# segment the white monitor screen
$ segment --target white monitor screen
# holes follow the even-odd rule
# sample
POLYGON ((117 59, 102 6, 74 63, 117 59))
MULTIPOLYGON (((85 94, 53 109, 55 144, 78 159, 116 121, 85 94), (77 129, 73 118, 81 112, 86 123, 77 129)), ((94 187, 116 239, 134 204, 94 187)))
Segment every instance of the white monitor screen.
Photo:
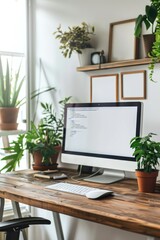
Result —
POLYGON ((63 142, 62 155, 62 161, 77 164, 81 164, 91 166, 104 167, 112 166, 111 160, 135 161, 135 159, 132 155, 133 151, 130 147, 130 140, 135 136, 140 135, 141 109, 141 102, 123 102, 121 103, 91 103, 71 104, 67 104, 65 110, 65 121, 63 142), (77 157, 79 156, 83 156, 83 158, 77 157), (111 161, 108 165, 107 161, 111 161))

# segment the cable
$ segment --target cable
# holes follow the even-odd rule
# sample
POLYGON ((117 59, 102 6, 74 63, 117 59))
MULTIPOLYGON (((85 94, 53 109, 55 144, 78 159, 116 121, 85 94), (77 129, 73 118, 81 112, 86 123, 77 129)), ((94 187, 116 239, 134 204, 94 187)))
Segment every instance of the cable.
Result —
POLYGON ((82 180, 86 178, 90 178, 96 175, 100 172, 101 172, 102 169, 101 168, 99 169, 95 172, 94 173, 87 176, 80 177, 82 172, 82 165, 80 165, 80 169, 78 174, 74 176, 71 176, 71 179, 77 182, 80 182, 78 181, 82 180), (76 178, 79 177, 81 178, 76 178))

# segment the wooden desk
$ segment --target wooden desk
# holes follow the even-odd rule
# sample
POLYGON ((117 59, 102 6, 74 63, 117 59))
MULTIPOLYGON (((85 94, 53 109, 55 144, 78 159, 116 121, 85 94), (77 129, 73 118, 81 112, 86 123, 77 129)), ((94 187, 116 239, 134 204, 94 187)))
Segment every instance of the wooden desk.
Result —
MULTIPOLYGON (((137 190, 137 185, 136 180, 124 180, 120 182, 108 185, 85 182, 80 181, 80 184, 91 186, 104 188, 113 190, 115 192, 115 196, 106 198, 99 200, 90 200, 83 196, 79 196, 67 193, 52 191, 54 190, 45 189, 45 186, 53 184, 54 180, 38 179, 33 177, 33 171, 29 170, 24 171, 19 171, 14 173, 4 174, 0 174, 0 197, 9 199, 13 201, 23 203, 40 208, 59 213, 65 214, 82 219, 91 221, 113 227, 154 237, 160 237, 160 185, 157 183, 156 193, 152 194, 139 193, 137 190)), ((67 176, 73 175, 73 172, 63 171, 69 175, 67 176)), ((74 182, 67 178, 66 182, 74 182)))

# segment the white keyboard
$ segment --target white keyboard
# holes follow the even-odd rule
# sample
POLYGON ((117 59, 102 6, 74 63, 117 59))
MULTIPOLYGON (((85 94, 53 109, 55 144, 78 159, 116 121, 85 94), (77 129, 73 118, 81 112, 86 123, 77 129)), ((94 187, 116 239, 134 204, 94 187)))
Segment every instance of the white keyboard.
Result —
POLYGON ((96 190, 102 190, 102 189, 90 187, 78 185, 77 184, 65 183, 62 182, 58 183, 45 187, 49 189, 56 190, 66 192, 80 195, 84 195, 84 196, 89 192, 96 190))

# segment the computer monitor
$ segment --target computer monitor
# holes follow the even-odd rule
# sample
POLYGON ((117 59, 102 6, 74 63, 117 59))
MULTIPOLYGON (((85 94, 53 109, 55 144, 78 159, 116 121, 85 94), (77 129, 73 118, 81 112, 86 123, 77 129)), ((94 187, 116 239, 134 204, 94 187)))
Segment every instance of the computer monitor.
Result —
POLYGON ((79 165, 96 167, 105 169, 105 175, 96 176, 96 179, 90 178, 87 180, 102 182, 112 182, 123 178, 123 171, 135 171, 136 167, 136 163, 135 159, 132 155, 133 151, 130 147, 130 140, 134 137, 140 135, 141 128, 142 102, 110 102, 108 103, 83 103, 67 104, 65 107, 65 116, 63 140, 62 153, 61 161, 67 163, 79 165), (106 171, 106 170, 113 170, 111 171, 106 171))

